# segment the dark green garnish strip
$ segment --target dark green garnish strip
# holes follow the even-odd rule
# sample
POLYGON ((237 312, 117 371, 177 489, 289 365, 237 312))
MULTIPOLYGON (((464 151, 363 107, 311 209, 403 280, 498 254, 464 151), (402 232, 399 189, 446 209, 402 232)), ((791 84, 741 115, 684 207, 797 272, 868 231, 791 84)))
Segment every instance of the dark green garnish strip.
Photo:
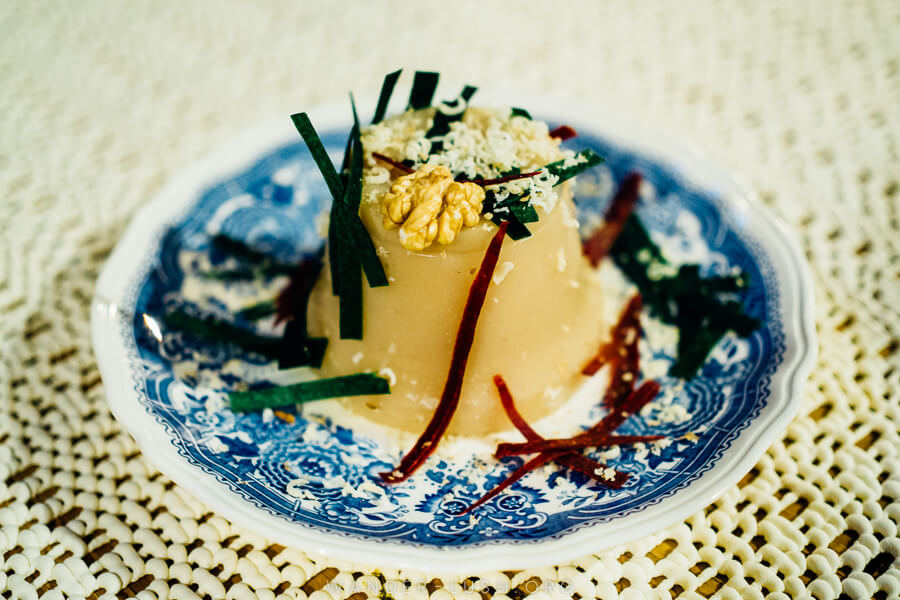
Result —
POLYGON ((304 112, 291 115, 292 121, 306 144, 308 149, 319 169, 333 198, 337 199, 343 196, 343 186, 336 170, 324 147, 318 134, 309 119, 308 114, 304 112))
POLYGON ((276 304, 274 300, 266 300, 248 306, 240 310, 237 314, 238 317, 248 321, 257 321, 271 316, 276 313, 276 304))
POLYGON ((528 202, 518 202, 509 206, 511 213, 522 223, 538 222, 539 216, 531 202, 528 202))
POLYGON ((347 188, 344 198, 346 209, 347 224, 350 229, 353 240, 354 253, 361 265, 370 286, 375 287, 388 286, 387 278, 370 237, 359 216, 359 206, 361 201, 363 160, 363 149, 361 141, 361 128, 354 101, 351 94, 351 103, 354 121, 354 125, 350 135, 350 142, 351 154, 347 188))
POLYGON ((702 278, 699 265, 683 265, 675 276, 652 279, 649 274, 652 264, 666 264, 659 247, 654 244, 646 230, 636 215, 632 213, 609 253, 621 271, 639 288, 645 306, 659 319, 679 329, 677 358, 670 371, 670 376, 692 378, 702 366, 711 350, 729 330, 745 338, 761 325, 760 320, 746 314, 742 303, 731 298, 720 298, 719 294, 735 294, 747 288, 748 280, 746 274, 702 278), (643 262, 638 257, 650 259, 643 262))
POLYGON ((270 358, 277 359, 281 351, 281 342, 280 338, 261 336, 226 322, 213 316, 199 317, 192 316, 181 310, 177 310, 164 315, 163 320, 166 326, 186 332, 209 341, 232 343, 246 350, 254 352, 270 358))
POLYGON ((263 263, 271 263, 273 269, 279 272, 288 273, 292 270, 293 266, 275 261, 271 257, 252 248, 242 241, 236 240, 222 233, 214 235, 211 241, 214 246, 230 254, 240 261, 254 264, 263 263))
POLYGON ((533 120, 530 114, 527 110, 517 107, 511 107, 511 116, 516 116, 523 117, 529 120, 533 120))
POLYGON ((604 159, 598 155, 593 150, 587 149, 576 153, 575 159, 584 158, 583 161, 565 168, 564 164, 571 159, 566 159, 554 162, 549 164, 544 167, 549 173, 558 177, 557 185, 566 181, 588 169, 604 162, 604 159))
POLYGON ((287 322, 281 341, 281 350, 278 357, 278 369, 285 369, 303 366, 309 366, 315 368, 321 367, 328 341, 326 338, 313 338, 308 336, 305 319, 294 319, 287 322))
POLYGON ((267 408, 278 408, 311 401, 332 398, 365 395, 378 395, 390 393, 390 387, 386 379, 370 373, 355 374, 311 381, 285 386, 264 389, 229 393, 230 408, 236 412, 248 412, 261 411, 267 408))
POLYGON ((382 121, 386 113, 389 102, 396 84, 402 72, 402 68, 385 76, 379 96, 378 104, 371 124, 376 124, 382 121))
MULTIPOLYGON (((431 127, 426 133, 426 138, 432 138, 441 137, 450 132, 450 124, 454 122, 462 120, 465 110, 458 110, 460 105, 467 106, 469 101, 478 88, 467 84, 456 99, 445 103, 456 111, 452 114, 447 114, 441 111, 441 106, 438 106, 431 127)), ((433 154, 443 151, 443 140, 436 140, 432 142, 430 152, 433 154)))
POLYGON ((339 297, 340 309, 340 337, 346 339, 362 339, 362 285, 360 269, 364 271, 370 287, 387 286, 388 281, 370 238, 358 215, 361 192, 363 161, 359 121, 354 101, 351 95, 354 122, 345 151, 344 164, 350 168, 339 176, 325 150, 320 138, 305 113, 293 115, 292 120, 306 143, 333 196, 328 239, 330 265, 332 277, 332 292, 339 297))
MULTIPOLYGON (((493 191, 487 190, 482 212, 491 213, 493 223, 498 224, 505 221, 511 222, 506 234, 516 240, 528 237, 532 234, 524 224, 539 221, 539 216, 527 194, 510 195, 501 202, 497 203, 493 191)), ((576 154, 575 157, 584 157, 583 161, 569 167, 564 167, 565 159, 545 165, 542 169, 558 177, 557 185, 605 161, 591 149, 586 149, 576 154)), ((502 175, 515 174, 521 170, 517 168, 502 175)))
POLYGON ((281 369, 302 366, 320 367, 327 344, 327 338, 307 338, 304 323, 289 322, 282 338, 262 336, 224 321, 213 316, 193 317, 180 309, 164 315, 163 320, 167 327, 183 331, 210 342, 231 343, 247 351, 253 352, 277 361, 281 369), (292 327, 301 329, 292 331, 292 327))
POLYGON ((439 73, 434 72, 416 71, 415 73, 408 104, 408 109, 420 109, 430 107, 439 79, 439 73))
POLYGON ((220 233, 214 236, 211 241, 212 245, 221 251, 228 253, 241 263, 244 263, 250 267, 240 267, 236 269, 218 269, 205 272, 202 276, 209 279, 227 281, 236 281, 249 280, 290 274, 295 266, 276 261, 267 255, 249 247, 246 243, 231 238, 224 234, 220 233))

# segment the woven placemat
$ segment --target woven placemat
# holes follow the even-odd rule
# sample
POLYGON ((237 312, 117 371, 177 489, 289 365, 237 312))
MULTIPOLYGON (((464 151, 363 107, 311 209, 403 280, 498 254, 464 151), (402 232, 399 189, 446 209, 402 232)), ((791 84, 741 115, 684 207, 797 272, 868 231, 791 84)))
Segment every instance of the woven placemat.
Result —
POLYGON ((900 2, 874 2, 484 3, 316 3, 7 2, 0 4, 0 225, 5 239, 0 247, 0 596, 7 598, 268 598, 436 600, 498 598, 879 598, 900 598, 900 407, 900 10, 900 2), (454 581, 367 565, 336 564, 276 545, 219 517, 151 467, 108 411, 89 341, 89 304, 97 272, 132 214, 172 175, 254 122, 358 91, 377 90, 382 74, 399 66, 437 69, 456 81, 570 95, 692 140, 746 176, 765 204, 788 223, 802 244, 814 273, 820 353, 798 417, 745 478, 702 512, 658 534, 566 565, 520 572, 482 573, 454 581))

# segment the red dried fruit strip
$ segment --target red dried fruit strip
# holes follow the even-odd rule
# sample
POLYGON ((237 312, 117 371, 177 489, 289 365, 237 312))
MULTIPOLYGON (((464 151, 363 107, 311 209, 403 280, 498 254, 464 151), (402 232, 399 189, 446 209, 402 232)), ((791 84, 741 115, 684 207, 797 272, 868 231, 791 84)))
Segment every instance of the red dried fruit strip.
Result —
POLYGON ((499 484, 490 490, 475 502, 459 514, 467 514, 498 495, 504 490, 530 472, 553 460, 553 457, 549 454, 541 454, 524 463, 499 484))
MULTIPOLYGON (((607 467, 579 454, 566 451, 551 451, 544 452, 539 456, 549 456, 561 464, 574 468, 603 484, 616 488, 621 487, 628 478, 628 474, 614 471, 611 479, 606 479, 607 467), (583 461, 589 461, 595 466, 587 471, 582 468, 583 461), (600 471, 598 467, 604 467, 600 471)), ((636 398, 631 402, 626 400, 621 411, 617 411, 609 414, 588 430, 576 437, 594 434, 608 434, 615 430, 627 417, 624 412, 631 414, 639 410, 657 394, 659 389, 659 384, 655 382, 647 382, 641 389, 641 394, 630 394, 636 398)))
MULTIPOLYGON (((553 460, 567 467, 572 468, 602 483, 616 487, 620 486, 627 478, 627 474, 617 472, 616 477, 617 485, 613 485, 610 481, 602 477, 599 472, 608 468, 605 464, 599 463, 580 454, 575 453, 559 452, 554 454, 553 460)), ((543 441, 543 437, 538 434, 527 422, 515 406, 514 401, 507 385, 501 375, 495 375, 493 379, 501 400, 502 405, 508 417, 514 425, 528 441, 543 441)))
POLYGON ((525 173, 512 174, 492 179, 460 180, 463 182, 470 182, 482 186, 494 185, 525 178, 533 177, 540 174, 542 171, 537 171, 525 173))
MULTIPOLYGON (((551 459, 566 467, 571 468, 605 485, 613 487, 619 487, 627 480, 628 474, 617 472, 612 480, 606 479, 601 474, 609 468, 603 464, 577 453, 557 452, 552 454, 551 459)), ((509 419, 525 438, 530 441, 544 440, 527 422, 518 411, 508 387, 501 375, 495 375, 493 379, 501 400, 502 405, 509 419)))
MULTIPOLYGON (((620 488, 628 478, 628 474, 613 470, 612 478, 608 479, 603 476, 609 467, 577 453, 559 452, 545 452, 531 459, 518 468, 499 484, 486 493, 474 503, 465 509, 461 514, 466 514, 482 505, 496 496, 529 472, 540 467, 549 462, 554 461, 573 469, 601 483, 614 488, 620 488)), ((493 380, 500 396, 502 406, 513 425, 531 442, 539 442, 544 440, 527 422, 518 411, 508 387, 501 375, 495 375, 493 380)))
POLYGON ((495 454, 496 458, 502 458, 524 454, 543 453, 561 451, 576 452, 591 447, 602 447, 617 446, 652 442, 665 438, 661 435, 620 435, 592 434, 584 437, 538 440, 521 443, 502 443, 498 445, 495 454))
MULTIPOLYGON (((495 375, 493 379, 501 400, 502 405, 509 419, 520 433, 530 441, 545 441, 542 437, 528 424, 516 408, 510 390, 501 375, 495 375)), ((624 444, 661 439, 664 436, 606 436, 606 440, 609 445, 617 444, 624 444)), ((598 435, 590 429, 577 436, 572 440, 595 440, 599 439, 598 435)), ((498 447, 497 457, 501 458, 500 451, 503 446, 513 446, 517 444, 501 443, 498 447)), ((582 447, 601 444, 590 444, 584 443, 582 447)))
POLYGON ((514 400, 508 387, 501 375, 494 375, 493 380, 505 412, 510 420, 519 432, 529 441, 543 439, 527 422, 515 406, 514 400))
POLYGON ((605 364, 616 357, 617 352, 617 348, 612 340, 604 344, 598 352, 582 369, 582 374, 588 376, 594 375, 605 364))
POLYGON ((430 422, 413 447, 402 460, 399 466, 393 471, 379 474, 386 483, 399 483, 406 479, 432 454, 448 426, 457 408, 468 358, 474 339, 477 323, 501 250, 507 227, 505 221, 499 227, 488 246, 479 270, 471 286, 457 334, 448 375, 440 401, 430 422))
POLYGON ((549 132, 550 138, 557 138, 563 141, 576 137, 578 135, 576 131, 571 127, 567 125, 563 125, 556 128, 549 132))
POLYGON ((662 436, 611 436, 611 432, 618 428, 628 417, 639 411, 657 395, 660 389, 659 383, 653 381, 648 381, 630 395, 618 410, 613 411, 592 428, 572 438, 531 440, 523 443, 504 443, 497 446, 497 458, 514 455, 534 453, 538 452, 548 454, 564 451, 572 452, 590 446, 604 445, 613 437, 619 437, 629 439, 625 443, 635 443, 661 439, 662 436))
POLYGON ((640 387, 629 395, 625 401, 621 403, 617 409, 611 412, 598 423, 580 435, 585 436, 600 433, 610 433, 616 429, 630 416, 638 412, 648 403, 654 399, 659 392, 661 388, 660 384, 655 381, 645 381, 640 387))
POLYGON ((639 354, 638 343, 643 331, 640 319, 640 313, 642 309, 642 297, 636 293, 623 310, 617 323, 612 330, 611 339, 581 371, 586 375, 593 375, 604 363, 611 363, 610 382, 605 393, 603 403, 606 408, 612 410, 629 396, 634 388, 634 383, 639 373, 639 354))
POLYGON ((306 259, 301 262, 291 276, 289 282, 278 295, 275 302, 276 310, 276 324, 297 317, 301 317, 305 320, 305 313, 309 295, 319 275, 322 265, 321 261, 317 259, 306 259))
POLYGON ((582 244, 583 253, 594 267, 606 256, 620 234, 638 199, 640 184, 643 178, 637 173, 632 173, 624 179, 606 212, 604 225, 582 244))
POLYGON ((414 170, 406 165, 382 154, 381 153, 373 152, 372 157, 380 161, 388 164, 395 168, 408 174, 414 173, 414 170))
POLYGON ((634 339, 638 339, 643 330, 640 324, 640 312, 642 308, 642 297, 636 293, 629 301, 621 312, 618 320, 611 330, 611 339, 601 347, 597 355, 588 362, 582 369, 582 374, 590 376, 595 374, 606 362, 621 357, 620 350, 629 340, 628 330, 635 330, 634 339))

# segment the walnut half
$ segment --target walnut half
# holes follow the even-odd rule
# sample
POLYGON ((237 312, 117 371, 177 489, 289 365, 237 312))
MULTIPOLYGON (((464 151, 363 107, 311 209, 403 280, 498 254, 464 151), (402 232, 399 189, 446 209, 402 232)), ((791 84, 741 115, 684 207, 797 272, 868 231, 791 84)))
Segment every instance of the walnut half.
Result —
POLYGON ((388 229, 399 228, 400 242, 407 250, 420 251, 430 246, 435 240, 444 245, 452 244, 462 227, 473 227, 479 223, 485 194, 484 189, 475 183, 454 181, 450 171, 446 166, 425 165, 413 173, 399 177, 381 199, 381 209, 384 227, 388 229))

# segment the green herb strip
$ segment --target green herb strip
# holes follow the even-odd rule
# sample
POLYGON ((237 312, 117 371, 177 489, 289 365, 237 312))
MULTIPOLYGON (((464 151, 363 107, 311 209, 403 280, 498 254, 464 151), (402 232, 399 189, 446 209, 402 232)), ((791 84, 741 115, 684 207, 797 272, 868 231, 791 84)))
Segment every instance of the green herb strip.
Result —
POLYGON ((340 298, 340 337, 347 339, 362 339, 362 296, 360 267, 364 270, 370 286, 376 287, 388 285, 388 281, 370 238, 358 215, 361 192, 363 162, 359 120, 352 95, 350 96, 355 124, 349 137, 344 157, 344 165, 349 164, 349 172, 338 175, 320 139, 305 112, 292 115, 293 122, 306 143, 333 197, 328 236, 329 261, 332 277, 332 292, 340 298))
POLYGON ((351 165, 344 196, 334 203, 338 206, 332 210, 332 217, 338 217, 332 233, 337 238, 338 255, 337 260, 340 337, 344 339, 362 339, 363 331, 363 309, 361 267, 365 269, 370 285, 387 285, 386 276, 369 237, 358 216, 358 209, 361 198, 361 182, 363 159, 358 120, 354 106, 355 123, 351 133, 352 147, 351 165))
POLYGON ((525 225, 519 220, 514 211, 510 210, 501 216, 495 213, 493 214, 492 221, 498 226, 505 222, 509 223, 506 233, 511 239, 516 240, 524 239, 531 236, 531 233, 525 225))
MULTIPOLYGON (((529 194, 512 195, 497 204, 492 204, 493 193, 489 191, 485 211, 493 213, 492 221, 496 224, 506 221, 511 222, 507 232, 512 239, 517 240, 529 237, 531 233, 524 224, 539 221, 539 216, 530 199, 523 201, 529 194), (499 212, 495 212, 497 208, 506 209, 499 212)), ((574 156, 584 158, 581 162, 569 167, 563 167, 565 160, 557 161, 544 166, 541 170, 545 170, 559 178, 556 185, 570 179, 578 174, 603 162, 603 159, 592 150, 588 149, 580 152, 574 156)))
POLYGON ((538 222, 539 216, 536 210, 530 201, 527 202, 517 202, 509 206, 509 208, 513 215, 522 223, 538 222))
POLYGON ((255 321, 263 319, 273 315, 276 311, 276 305, 274 300, 266 300, 248 306, 242 309, 237 313, 238 317, 248 321, 255 321))
POLYGON ((281 351, 278 357, 278 369, 287 369, 302 366, 321 367, 328 341, 326 338, 314 338, 308 337, 305 320, 294 319, 287 322, 281 341, 281 351))
POLYGON ((352 144, 352 157, 350 163, 349 183, 345 201, 349 218, 348 222, 354 241, 354 247, 355 253, 366 275, 370 287, 380 287, 388 285, 388 281, 369 234, 359 217, 359 207, 361 200, 363 161, 363 149, 361 141, 361 130, 355 106, 351 97, 351 101, 353 108, 354 128, 351 132, 352 144))
POLYGON ((578 152, 574 157, 582 161, 568 167, 563 166, 569 159, 560 160, 549 164, 544 167, 549 173, 558 177, 557 185, 566 181, 588 169, 604 162, 604 159, 598 155, 592 150, 588 149, 578 152))
POLYGON ((408 109, 420 109, 430 107, 439 79, 439 73, 433 72, 416 71, 409 99, 408 109))
POLYGON ((525 118, 529 120, 533 120, 530 114, 527 110, 517 107, 511 107, 511 116, 516 116, 525 118))
POLYGON ((344 190, 337 172, 306 112, 291 115, 292 121, 306 144, 324 179, 334 199, 343 197, 344 190))
POLYGON ((236 412, 260 411, 266 408, 277 408, 321 399, 365 395, 378 395, 390 393, 390 386, 384 378, 368 373, 356 374, 312 381, 286 386, 241 392, 234 392, 229 395, 231 409, 236 412))
POLYGON ((335 200, 332 204, 329 220, 328 235, 327 243, 328 247, 328 255, 331 278, 332 294, 339 297, 340 293, 339 287, 341 282, 340 261, 340 257, 342 254, 338 232, 341 212, 341 204, 335 200))
MULTIPOLYGON (((425 137, 429 139, 446 135, 450 132, 450 124, 462 120, 463 116, 465 112, 465 108, 452 114, 445 114, 439 106, 433 120, 432 125, 426 133, 425 137)), ((460 105, 467 106, 471 98, 477 90, 477 87, 466 85, 458 97, 446 104, 452 104, 452 108, 459 109, 460 105)), ((431 145, 430 154, 436 154, 443 150, 443 140, 435 140, 431 145)))
POLYGON ((281 263, 273 260, 268 256, 250 247, 242 241, 233 239, 224 234, 218 233, 212 239, 212 244, 221 250, 230 254, 240 261, 248 263, 255 267, 263 263, 265 273, 278 274, 289 274, 294 270, 294 265, 281 263))
POLYGON ((339 302, 339 315, 340 335, 341 339, 362 339, 363 318, 362 279, 361 266, 354 253, 343 251, 339 259, 339 271, 341 276, 339 302))
POLYGON ((181 310, 177 310, 167 314, 163 318, 164 323, 169 327, 180 330, 210 341, 232 343, 246 350, 254 352, 270 358, 277 358, 281 350, 281 340, 278 338, 261 336, 211 316, 200 318, 191 316, 181 310))
POLYGON ((372 124, 376 124, 380 122, 384 119, 388 106, 391 97, 396 84, 401 74, 402 68, 385 76, 380 93, 378 102, 372 122, 372 124))
POLYGON ((632 213, 609 253, 617 265, 638 288, 645 304, 656 317, 680 329, 676 360, 669 374, 676 377, 690 378, 696 375, 711 350, 729 330, 741 336, 748 336, 761 324, 759 320, 746 314, 742 303, 732 299, 722 299, 716 296, 722 293, 737 293, 748 286, 747 275, 702 278, 698 265, 683 265, 676 276, 654 279, 650 278, 650 266, 667 263, 636 215, 632 213))

